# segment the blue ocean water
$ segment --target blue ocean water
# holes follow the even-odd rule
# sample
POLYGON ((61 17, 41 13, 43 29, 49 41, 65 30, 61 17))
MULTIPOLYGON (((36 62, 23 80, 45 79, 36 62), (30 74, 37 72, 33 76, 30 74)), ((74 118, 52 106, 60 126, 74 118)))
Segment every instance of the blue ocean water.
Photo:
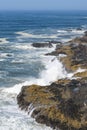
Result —
MULTIPOLYGON (((29 81, 34 79, 39 79, 45 76, 43 72, 40 76, 41 71, 43 71, 53 66, 51 65, 50 67, 50 59, 48 64, 48 60, 44 55, 44 54, 53 50, 54 48, 50 49, 46 48, 43 48, 39 49, 33 48, 31 44, 34 42, 42 42, 55 40, 53 41, 59 41, 64 43, 75 37, 83 35, 87 28, 87 11, 1 11, 0 14, 0 94, 0 104, 1 102, 0 111, 0 116, 3 118, 0 118, 0 130, 6 130, 4 129, 11 130, 9 129, 16 130, 38 130, 36 129, 44 130, 48 130, 51 128, 46 128, 45 126, 41 126, 37 124, 30 118, 28 120, 27 114, 25 117, 25 114, 20 112, 18 108, 17 109, 16 97, 14 93, 14 89, 8 89, 13 87, 14 88, 18 89, 18 87, 22 86, 24 82, 29 81), (19 127, 21 122, 23 122, 23 126, 19 127), (47 62, 49 67, 46 68, 46 67, 47 62), (9 93, 11 90, 11 94, 9 93)), ((45 81, 47 77, 47 76, 51 74, 53 73, 57 76, 55 67, 46 72, 47 75, 45 79, 41 79, 41 83, 45 81), (52 73, 48 72, 51 71, 52 69, 52 73)), ((61 68, 61 64, 57 63, 56 64, 57 60, 53 65, 55 64, 60 65, 61 68)), ((49 80, 50 81, 56 77, 55 75, 54 77, 49 80)), ((62 77, 61 72, 59 72, 60 76, 61 77, 62 77)), ((39 82, 38 80, 36 81, 39 82)))
POLYGON ((69 11, 58 11, 60 12, 52 11, 35 11, 11 11, 4 11, 0 12, 0 36, 1 40, 0 40, 2 44, 0 44, 0 70, 0 82, 1 86, 10 86, 15 83, 20 82, 21 78, 26 78, 30 76, 33 76, 38 77, 39 70, 40 71, 43 67, 39 60, 37 63, 34 59, 32 62, 33 62, 31 66, 31 60, 32 58, 28 56, 31 55, 32 55, 33 51, 38 51, 36 50, 28 50, 27 47, 30 43, 37 42, 41 42, 45 41, 54 40, 62 41, 66 39, 66 40, 72 38, 73 36, 80 35, 84 30, 87 26, 87 12, 85 11, 79 11, 75 12, 69 11), (12 62, 14 61, 20 61, 19 65, 18 62, 12 62), (21 62, 24 60, 25 60, 25 62, 21 62), (25 47, 23 50, 23 46, 25 47), (6 39, 7 41, 7 42, 5 41, 6 39), (78 30, 81 29, 83 30, 78 30), (4 38, 4 42, 3 40, 4 38))

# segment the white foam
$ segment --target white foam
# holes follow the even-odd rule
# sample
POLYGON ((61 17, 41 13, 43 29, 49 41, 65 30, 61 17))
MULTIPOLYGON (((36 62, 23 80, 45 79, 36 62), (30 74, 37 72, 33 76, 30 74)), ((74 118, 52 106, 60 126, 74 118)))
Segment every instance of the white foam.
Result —
POLYGON ((9 56, 13 56, 13 54, 11 53, 0 53, 0 58, 5 58, 9 56))
POLYGON ((37 35, 36 35, 24 32, 16 32, 16 34, 21 35, 17 38, 23 37, 21 38, 57 38, 57 37, 56 33, 55 35, 47 35, 45 34, 41 35, 43 34, 37 35))
POLYGON ((8 43, 10 42, 6 39, 8 38, 0 38, 0 44, 7 43, 8 43))
POLYGON ((0 61, 4 61, 6 59, 0 59, 0 61))
MULTIPOLYGON (((55 81, 59 79, 66 78, 66 77, 70 79, 72 79, 72 78, 75 73, 85 71, 79 68, 77 71, 78 72, 71 73, 67 73, 63 65, 58 59, 59 58, 62 56, 67 56, 65 55, 59 55, 59 57, 57 58, 54 56, 43 56, 44 52, 43 54, 41 50, 40 52, 37 53, 42 59, 42 61, 45 67, 45 71, 44 69, 39 75, 39 78, 34 78, 30 77, 32 78, 29 77, 29 80, 19 84, 14 85, 13 87, 7 88, 6 88, 2 91, 5 92, 15 94, 13 93, 18 94, 19 94, 19 93, 21 90, 22 86, 30 85, 34 84, 41 85, 43 86, 48 85, 55 81), (42 57, 41 56, 42 53, 42 57)), ((13 60, 13 64, 15 62, 19 63, 24 61, 19 60, 21 61, 17 61, 13 60)), ((51 51, 55 48, 54 46, 51 51)))
POLYGON ((53 57, 48 57, 50 58, 46 57, 48 58, 45 57, 44 63, 46 67, 45 66, 45 70, 41 72, 39 78, 37 79, 33 78, 29 78, 29 81, 25 81, 24 83, 17 84, 14 86, 10 88, 7 88, 3 90, 4 92, 13 93, 19 94, 19 93, 21 90, 22 86, 31 85, 31 84, 44 85, 42 86, 48 85, 54 81, 56 81, 58 79, 65 78, 67 75, 67 73, 64 68, 62 64, 57 58, 53 57))
POLYGON ((64 57, 68 56, 65 54, 59 54, 59 58, 64 57))
POLYGON ((73 28, 66 30, 67 29, 63 30, 57 30, 58 34, 59 38, 60 36, 60 41, 64 43, 67 42, 71 41, 73 38, 83 35, 86 30, 84 29, 79 30, 81 29, 74 29, 73 28))
POLYGON ((76 72, 74 73, 78 73, 81 72, 79 73, 84 72, 86 71, 86 69, 78 68, 76 72))
POLYGON ((36 123, 34 119, 32 118, 26 113, 22 111, 20 111, 16 102, 16 96, 12 94, 5 93, 4 94, 0 88, 0 130, 6 130, 4 129, 9 130, 52 130, 51 128, 47 127, 44 125, 43 125, 36 123))
POLYGON ((12 63, 24 63, 24 60, 22 59, 18 60, 20 59, 17 60, 15 59, 10 62, 12 63))
POLYGON ((48 85, 54 81, 61 78, 65 78, 67 75, 67 73, 64 68, 62 64, 58 59, 53 56, 47 56, 47 59, 46 57, 42 57, 44 58, 43 63, 46 66, 44 71, 41 72, 40 75, 38 79, 32 78, 28 79, 30 80, 23 83, 17 84, 14 86, 10 88, 6 88, 1 90, 0 95, 1 106, 0 110, 0 114, 2 114, 0 120, 0 129, 2 130, 6 129, 7 130, 13 129, 12 130, 43 130, 52 130, 51 128, 44 125, 39 124, 35 122, 35 120, 31 118, 31 116, 32 112, 37 108, 33 108, 32 105, 28 108, 30 108, 29 115, 26 115, 28 114, 19 110, 16 101, 16 96, 21 90, 22 86, 30 85, 33 84, 44 85, 48 85))
POLYGON ((63 34, 68 32, 66 31, 68 30, 57 30, 58 33, 63 33, 63 34))
POLYGON ((8 54, 9 53, 1 53, 0 56, 2 58, 6 58, 8 54))
POLYGON ((29 49, 34 49, 34 47, 30 44, 26 45, 22 45, 25 43, 18 45, 15 46, 15 48, 20 49, 26 50, 29 49))
POLYGON ((67 78, 71 79, 75 79, 77 78, 73 76, 77 73, 85 72, 87 70, 85 69, 78 68, 75 72, 71 73, 69 73, 67 74, 67 78))
POLYGON ((70 35, 75 34, 73 35, 78 34, 76 35, 81 34, 85 34, 83 33, 87 30, 83 29, 79 30, 81 29, 71 29, 73 28, 66 30, 57 30, 58 34, 61 35, 65 35, 63 34, 68 35, 70 35))
MULTIPOLYGON (((57 80, 58 79, 64 78, 67 77, 67 73, 61 62, 54 56, 43 56, 42 59, 42 61, 45 66, 45 70, 44 70, 39 74, 39 78, 29 78, 29 80, 19 84, 14 85, 13 87, 7 88, 3 88, 0 92, 0 106, 1 104, 0 111, 0 129, 2 130, 6 129, 7 130, 13 129, 11 130, 52 130, 51 128, 44 126, 46 125, 37 124, 34 119, 33 119, 30 117, 32 113, 32 111, 36 108, 32 108, 30 112, 29 116, 25 113, 19 110, 16 101, 16 99, 17 93, 18 95, 21 90, 21 89, 23 86, 35 84, 40 85, 48 85, 52 83, 52 82, 57 80)), ((37 54, 41 54, 41 52, 37 54)), ((52 49, 53 51, 53 48, 52 49)))
POLYGON ((67 76, 68 79, 73 79, 73 77, 74 73, 68 73, 67 76))
POLYGON ((85 30, 82 30, 72 29, 72 33, 79 34, 84 34, 85 30))
POLYGON ((44 85, 51 83, 57 80, 58 79, 64 78, 66 75, 67 74, 62 64, 58 59, 54 57, 55 58, 50 59, 52 60, 47 61, 48 64, 46 66, 46 70, 42 72, 40 76, 41 76, 42 81, 44 85))

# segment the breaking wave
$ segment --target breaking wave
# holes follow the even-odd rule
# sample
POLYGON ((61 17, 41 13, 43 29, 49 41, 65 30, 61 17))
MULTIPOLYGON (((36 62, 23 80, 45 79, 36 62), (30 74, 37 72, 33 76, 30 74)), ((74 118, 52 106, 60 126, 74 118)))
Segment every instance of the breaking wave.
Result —
POLYGON ((43 34, 37 35, 36 35, 24 32, 16 32, 16 34, 20 35, 19 38, 21 37, 22 38, 57 38, 59 36, 55 35, 47 35, 45 34, 41 35, 43 34))
POLYGON ((8 88, 0 89, 0 102, 1 106, 0 111, 0 116, 2 116, 2 118, 0 118, 0 123, 1 121, 0 128, 0 129, 5 130, 3 129, 10 130, 8 129, 19 130, 23 130, 21 129, 28 130, 39 130, 37 129, 44 130, 52 130, 51 128, 47 127, 44 125, 39 124, 35 122, 35 120, 30 117, 27 113, 20 111, 20 110, 17 105, 16 99, 17 93, 18 95, 21 90, 22 86, 24 86, 33 84, 44 85, 42 86, 47 85, 48 85, 52 83, 54 81, 58 79, 63 78, 67 76, 67 72, 65 70, 63 66, 58 59, 53 56, 46 56, 48 57, 44 57, 43 63, 45 66, 45 70, 43 70, 40 74, 39 78, 29 78, 29 80, 24 82, 24 83, 17 84, 14 86, 10 88, 8 88))
POLYGON ((13 87, 9 88, 5 88, 5 90, 3 91, 10 93, 14 93, 19 94, 20 90, 21 92, 21 87, 23 86, 35 84, 39 85, 43 85, 43 86, 51 84, 52 82, 57 80, 58 79, 65 78, 67 75, 67 73, 61 62, 56 58, 52 56, 53 57, 46 58, 45 56, 45 58, 43 62, 43 63, 45 66, 45 70, 44 70, 39 74, 39 78, 32 78, 32 77, 28 79, 30 80, 23 82, 25 83, 18 84, 13 87))
POLYGON ((10 42, 5 38, 0 38, 0 44, 1 44, 5 43, 3 44, 8 43, 10 42))

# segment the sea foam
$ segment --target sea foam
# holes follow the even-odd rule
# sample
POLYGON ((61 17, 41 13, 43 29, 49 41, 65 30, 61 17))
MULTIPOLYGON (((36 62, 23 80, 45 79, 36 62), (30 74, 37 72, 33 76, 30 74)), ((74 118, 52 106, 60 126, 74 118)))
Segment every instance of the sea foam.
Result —
POLYGON ((16 34, 21 35, 17 38, 21 38, 19 37, 24 38, 57 38, 57 35, 56 34, 52 35, 41 34, 39 35, 32 34, 25 32, 16 32, 16 34))
POLYGON ((5 92, 19 94, 19 93, 21 90, 22 86, 30 85, 34 84, 41 85, 43 86, 48 85, 57 80, 58 79, 65 78, 67 75, 67 73, 61 62, 56 58, 54 56, 50 56, 46 58, 45 56, 43 63, 45 66, 45 70, 44 70, 39 74, 39 78, 31 78, 33 77, 29 78, 29 80, 24 82, 24 83, 17 84, 14 86, 10 88, 5 88, 3 91, 5 92))
POLYGON ((28 116, 27 113, 20 111, 20 110, 17 105, 16 99, 17 93, 18 95, 21 90, 22 86, 30 85, 34 84, 43 85, 48 85, 54 81, 60 78, 64 78, 66 76, 66 72, 63 66, 59 60, 56 57, 52 56, 42 57, 43 60, 42 61, 45 66, 45 70, 44 70, 39 74, 39 78, 29 78, 29 80, 24 82, 24 83, 17 84, 14 86, 10 88, 5 88, 0 91, 1 96, 0 97, 1 100, 0 101, 1 103, 0 114, 2 117, 0 120, 1 124, 0 125, 0 129, 2 130, 6 129, 7 130, 11 129, 16 130, 23 130, 21 129, 28 130, 39 130, 37 129, 44 130, 52 130, 51 128, 41 124, 36 123, 34 119, 31 118, 32 111, 36 108, 30 108, 30 112, 28 116), (4 98, 4 102, 3 100, 4 98))
POLYGON ((10 42, 6 39, 8 38, 0 38, 0 44, 7 43, 8 43, 10 42))

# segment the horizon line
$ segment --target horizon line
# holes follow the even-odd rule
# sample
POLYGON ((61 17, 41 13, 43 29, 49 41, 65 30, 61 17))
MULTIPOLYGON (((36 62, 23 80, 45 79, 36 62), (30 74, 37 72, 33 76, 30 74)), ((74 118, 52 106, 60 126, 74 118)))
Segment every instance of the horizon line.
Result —
POLYGON ((87 11, 87 9, 82 10, 84 9, 0 9, 0 11, 87 11))

